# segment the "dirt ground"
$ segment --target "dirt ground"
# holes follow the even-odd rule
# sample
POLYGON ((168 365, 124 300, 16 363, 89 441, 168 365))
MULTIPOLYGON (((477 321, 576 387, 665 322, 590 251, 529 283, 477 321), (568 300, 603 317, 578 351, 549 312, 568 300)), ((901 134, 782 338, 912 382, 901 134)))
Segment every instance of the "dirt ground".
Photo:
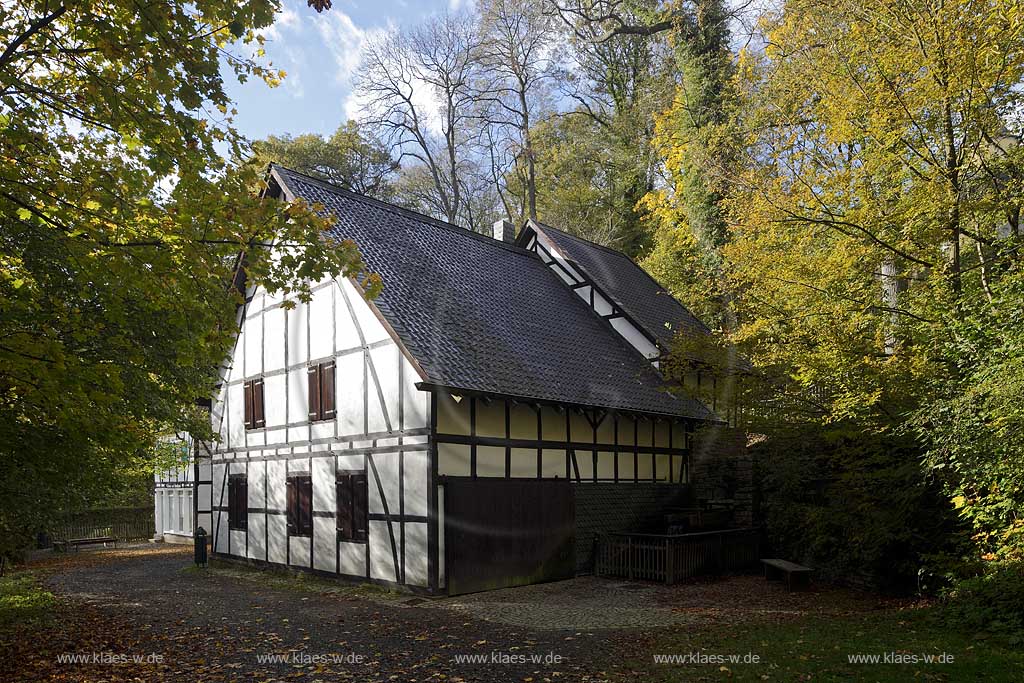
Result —
POLYGON ((325 580, 229 567, 193 568, 189 547, 154 546, 42 556, 33 563, 45 586, 59 598, 53 623, 21 629, 0 637, 0 681, 293 681, 404 681, 587 682, 640 680, 625 664, 656 629, 691 629, 714 623, 796 618, 802 615, 880 609, 888 604, 870 596, 818 587, 803 593, 791 593, 756 576, 729 577, 669 587, 584 577, 570 581, 449 598, 426 599, 325 580))

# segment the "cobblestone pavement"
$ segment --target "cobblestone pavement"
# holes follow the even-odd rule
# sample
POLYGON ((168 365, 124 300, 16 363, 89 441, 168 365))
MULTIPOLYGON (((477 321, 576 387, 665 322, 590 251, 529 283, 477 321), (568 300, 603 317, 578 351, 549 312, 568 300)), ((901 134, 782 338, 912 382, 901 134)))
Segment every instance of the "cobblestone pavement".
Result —
POLYGON ((544 630, 567 630, 584 631, 631 628, 643 628, 693 622, 695 617, 672 609, 661 601, 660 587, 653 584, 627 583, 595 577, 580 577, 572 580, 505 589, 443 599, 439 602, 446 608, 492 622, 544 630))
POLYGON ((809 591, 789 593, 777 583, 768 583, 761 576, 711 577, 671 586, 646 582, 633 582, 590 576, 563 581, 505 589, 442 599, 437 602, 445 608, 490 622, 540 630, 567 630, 580 631, 646 629, 675 625, 683 626, 746 621, 753 619, 786 619, 812 614, 835 614, 874 608, 875 601, 853 591, 816 586, 809 591))

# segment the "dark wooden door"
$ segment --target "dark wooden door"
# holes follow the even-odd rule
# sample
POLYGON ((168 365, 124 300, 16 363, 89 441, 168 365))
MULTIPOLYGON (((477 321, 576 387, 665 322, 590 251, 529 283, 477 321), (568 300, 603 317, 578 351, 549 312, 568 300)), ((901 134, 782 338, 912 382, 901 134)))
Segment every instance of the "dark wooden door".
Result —
POLYGON ((524 480, 448 478, 445 487, 445 552, 448 593, 453 595, 568 578, 575 574, 575 511, 573 486, 566 480, 524 480))

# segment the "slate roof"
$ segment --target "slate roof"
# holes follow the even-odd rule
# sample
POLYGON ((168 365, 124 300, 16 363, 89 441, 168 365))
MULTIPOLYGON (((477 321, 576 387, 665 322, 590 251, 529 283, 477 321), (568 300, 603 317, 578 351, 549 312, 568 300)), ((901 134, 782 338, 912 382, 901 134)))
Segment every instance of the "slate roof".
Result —
POLYGON ((539 230, 555 244, 565 257, 586 274, 610 298, 665 349, 671 349, 674 336, 679 332, 690 335, 710 335, 710 329, 674 298, 645 271, 622 253, 543 224, 531 222, 534 230, 539 230))
POLYGON ((555 402, 703 419, 717 419, 705 406, 696 400, 668 393, 658 372, 573 293, 532 252, 386 203, 370 199, 276 165, 271 171, 290 194, 322 205, 337 218, 332 236, 355 241, 369 269, 382 275, 384 291, 372 301, 428 376, 428 383, 458 389, 555 402))

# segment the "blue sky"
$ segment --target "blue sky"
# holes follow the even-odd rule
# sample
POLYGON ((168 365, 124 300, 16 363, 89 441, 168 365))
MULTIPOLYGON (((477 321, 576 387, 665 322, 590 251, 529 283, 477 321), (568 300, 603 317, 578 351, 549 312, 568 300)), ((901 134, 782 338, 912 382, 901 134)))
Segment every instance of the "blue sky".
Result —
POLYGON ((334 0, 332 9, 320 14, 308 7, 305 0, 283 0, 283 12, 278 14, 275 24, 266 31, 266 59, 288 74, 283 84, 275 89, 268 88, 262 81, 254 80, 239 85, 232 74, 225 72, 227 90, 236 103, 238 114, 235 122, 238 129, 252 140, 272 134, 330 133, 353 112, 351 77, 358 64, 362 44, 390 28, 414 24, 445 9, 469 4, 468 0, 334 0))

